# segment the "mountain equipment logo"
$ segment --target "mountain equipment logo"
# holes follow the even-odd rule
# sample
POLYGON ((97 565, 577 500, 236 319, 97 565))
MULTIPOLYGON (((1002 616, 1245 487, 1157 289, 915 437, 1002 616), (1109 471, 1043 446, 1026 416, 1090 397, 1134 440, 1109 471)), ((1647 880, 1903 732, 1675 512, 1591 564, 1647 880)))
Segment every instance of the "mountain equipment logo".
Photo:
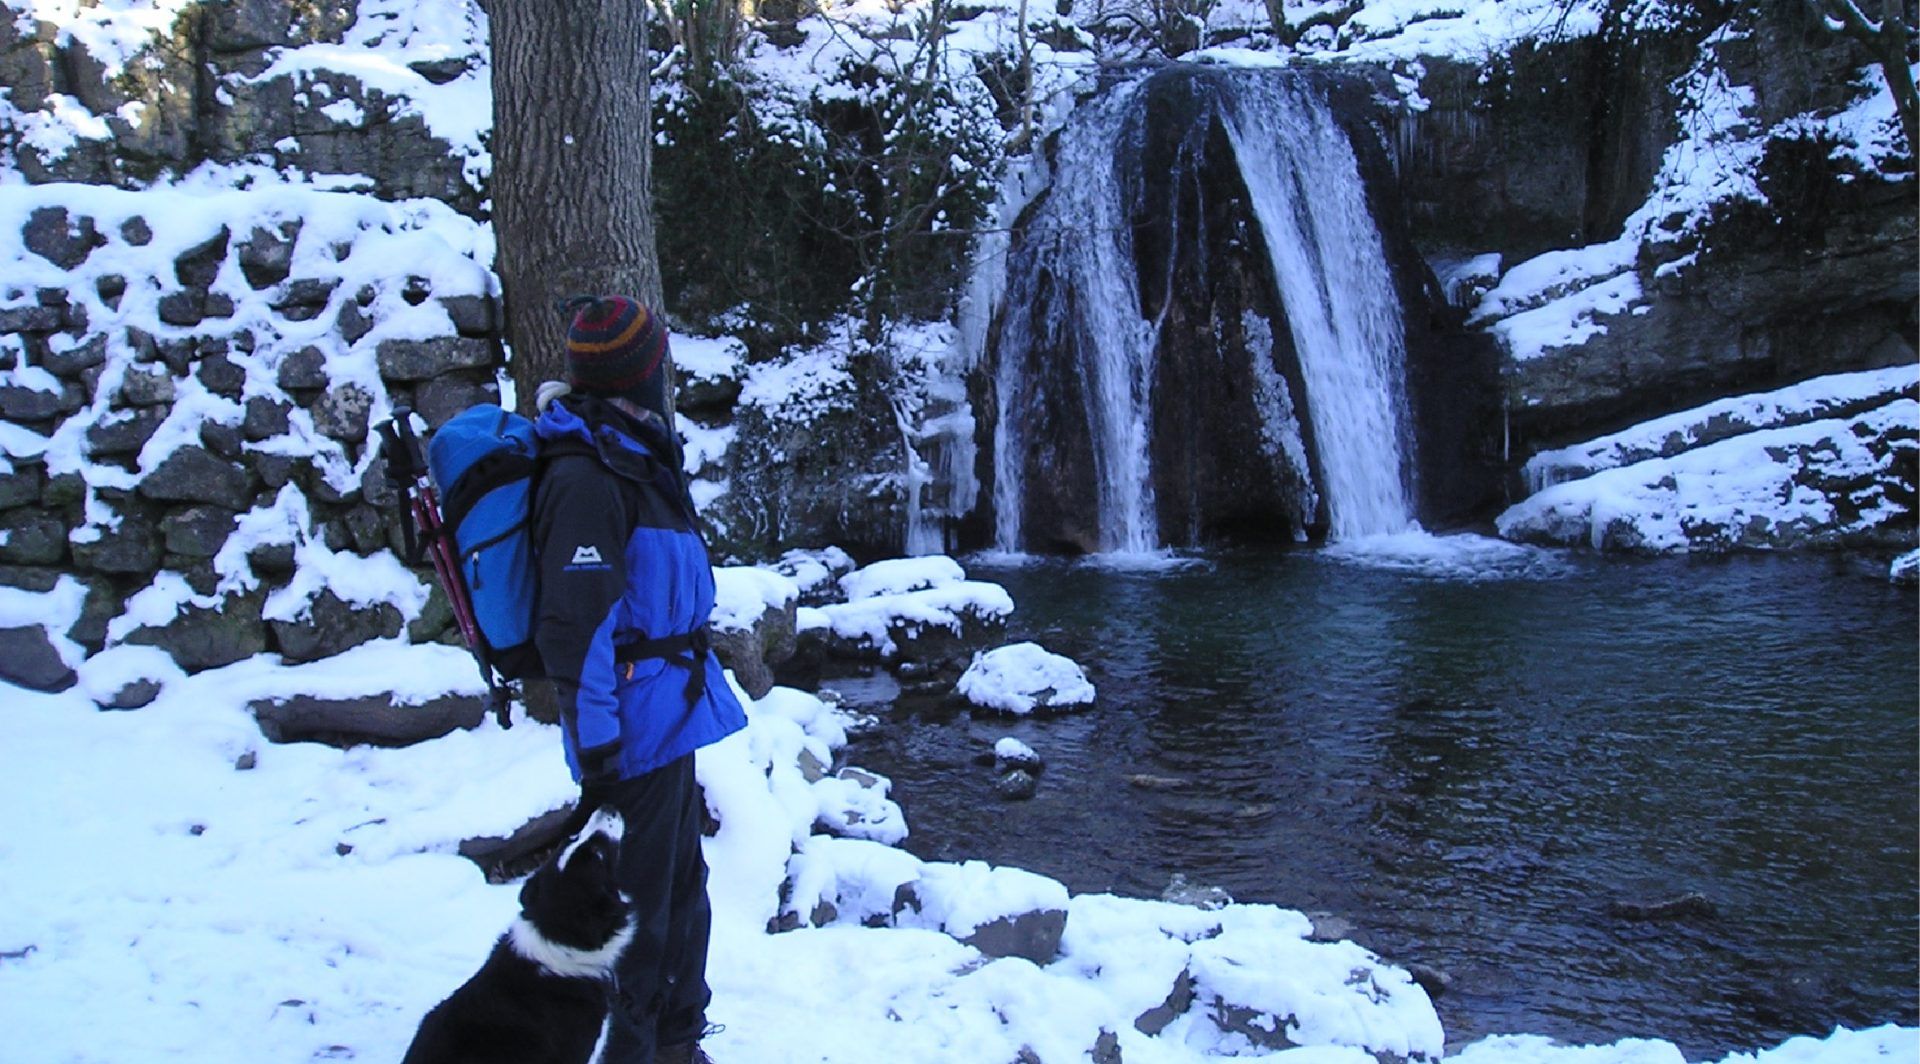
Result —
POLYGON ((570 561, 571 565, 603 564, 603 560, 596 546, 582 545, 576 549, 570 561))

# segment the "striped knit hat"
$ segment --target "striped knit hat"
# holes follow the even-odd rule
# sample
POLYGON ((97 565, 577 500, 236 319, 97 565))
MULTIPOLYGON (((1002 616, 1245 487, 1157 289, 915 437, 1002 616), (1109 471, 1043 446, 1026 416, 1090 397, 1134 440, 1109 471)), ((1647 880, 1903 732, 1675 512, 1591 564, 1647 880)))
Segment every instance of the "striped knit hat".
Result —
POLYGON ((576 311, 567 332, 567 359, 570 384, 580 392, 628 399, 665 417, 667 413, 665 364, 668 357, 668 332, 660 317, 642 304, 623 296, 582 296, 569 301, 568 306, 576 311))

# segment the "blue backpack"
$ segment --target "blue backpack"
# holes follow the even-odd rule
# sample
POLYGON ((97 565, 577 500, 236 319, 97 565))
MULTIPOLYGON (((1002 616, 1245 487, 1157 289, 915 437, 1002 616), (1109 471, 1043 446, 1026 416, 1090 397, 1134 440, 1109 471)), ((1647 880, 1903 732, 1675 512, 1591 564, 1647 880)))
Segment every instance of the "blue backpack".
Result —
MULTIPOLYGON (((451 545, 458 579, 464 586, 481 645, 475 648, 483 662, 507 681, 542 676, 539 656, 532 640, 538 569, 531 542, 532 493, 539 458, 537 438, 530 420, 496 405, 481 404, 461 412, 435 431, 428 442, 427 465, 434 483, 440 486, 442 534, 451 545)), ((446 589, 459 612, 453 587, 446 589)))

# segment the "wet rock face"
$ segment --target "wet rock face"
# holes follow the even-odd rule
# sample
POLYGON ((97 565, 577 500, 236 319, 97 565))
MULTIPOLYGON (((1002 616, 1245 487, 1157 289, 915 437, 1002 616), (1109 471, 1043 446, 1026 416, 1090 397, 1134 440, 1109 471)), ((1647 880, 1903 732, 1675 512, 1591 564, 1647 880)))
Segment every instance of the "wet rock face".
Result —
POLYGON ((1214 88, 1195 77, 1159 81, 1147 101, 1146 148, 1139 161, 1140 200, 1163 207, 1150 211, 1135 235, 1145 315, 1165 314, 1162 339, 1155 352, 1152 458, 1160 534, 1169 545, 1190 546, 1229 540, 1290 542, 1325 533, 1324 501, 1316 492, 1317 462, 1302 471, 1282 462, 1256 460, 1264 429, 1256 401, 1263 389, 1257 359, 1278 375, 1293 402, 1292 423, 1308 456, 1315 454, 1305 392, 1284 309, 1278 303, 1266 246, 1218 115, 1214 88))

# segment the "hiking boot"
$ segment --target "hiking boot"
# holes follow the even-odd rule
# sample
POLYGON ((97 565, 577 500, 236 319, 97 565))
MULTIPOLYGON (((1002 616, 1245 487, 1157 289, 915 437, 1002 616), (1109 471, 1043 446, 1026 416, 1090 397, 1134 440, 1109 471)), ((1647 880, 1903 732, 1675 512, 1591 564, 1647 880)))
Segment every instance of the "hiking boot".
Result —
POLYGON ((696 1043, 690 1042, 674 1046, 662 1047, 655 1053, 655 1064, 714 1064, 713 1059, 696 1043))

